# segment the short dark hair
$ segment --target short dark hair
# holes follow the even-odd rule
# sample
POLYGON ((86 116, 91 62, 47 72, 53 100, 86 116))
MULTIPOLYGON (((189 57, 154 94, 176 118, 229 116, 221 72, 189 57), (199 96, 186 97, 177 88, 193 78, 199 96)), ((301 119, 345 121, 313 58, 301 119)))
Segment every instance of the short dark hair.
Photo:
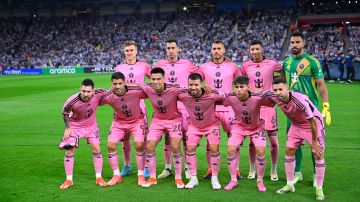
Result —
POLYGON ((260 45, 262 48, 263 45, 261 41, 259 40, 252 40, 250 44, 250 46, 255 45, 260 45))
POLYGON ((173 38, 166 40, 166 43, 175 43, 178 47, 178 43, 176 39, 171 39, 173 38))
POLYGON ((303 41, 304 39, 304 34, 301 32, 295 32, 291 34, 291 37, 301 37, 303 41))
POLYGON ((348 49, 347 52, 348 53, 352 51, 352 49, 348 49))
POLYGON ((94 84, 93 80, 89 78, 87 78, 83 80, 81 84, 83 85, 81 86, 91 86, 93 89, 95 85, 94 84))
POLYGON ((198 73, 191 73, 188 77, 189 80, 200 80, 202 83, 203 79, 202 76, 198 73))
POLYGON ((215 44, 222 44, 225 48, 225 45, 223 41, 219 40, 216 40, 212 43, 215 44))
POLYGON ((125 47, 133 45, 137 48, 137 45, 135 41, 133 40, 129 40, 124 42, 124 47, 125 47))
POLYGON ((237 84, 244 85, 242 84, 248 85, 249 83, 249 78, 246 76, 238 76, 240 77, 236 77, 233 82, 234 85, 239 85, 237 84))
POLYGON ((125 77, 123 73, 119 72, 116 72, 112 74, 111 79, 111 80, 118 79, 123 79, 121 80, 125 81, 125 77))
POLYGON ((287 82, 285 78, 281 77, 278 77, 274 79, 272 83, 273 85, 276 84, 283 84, 287 85, 287 82))
POLYGON ((162 74, 163 77, 165 75, 165 71, 161 68, 160 67, 156 67, 152 69, 150 73, 151 74, 157 74, 158 73, 162 74))

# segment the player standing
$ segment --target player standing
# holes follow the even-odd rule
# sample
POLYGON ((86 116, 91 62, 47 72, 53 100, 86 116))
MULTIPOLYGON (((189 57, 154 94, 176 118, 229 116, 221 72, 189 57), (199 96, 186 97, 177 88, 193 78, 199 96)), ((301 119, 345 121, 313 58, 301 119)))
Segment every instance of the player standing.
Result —
POLYGON ((202 137, 205 136, 209 144, 210 156, 210 164, 212 172, 211 180, 212 188, 216 190, 221 189, 221 186, 218 179, 218 174, 220 166, 220 154, 219 150, 220 136, 220 128, 219 121, 215 114, 215 103, 221 101, 222 98, 216 90, 209 94, 205 94, 202 88, 202 78, 200 74, 196 73, 192 73, 189 77, 188 91, 184 90, 179 94, 178 98, 184 105, 189 114, 189 123, 188 130, 186 134, 187 139, 186 158, 186 163, 188 164, 191 175, 190 181, 188 183, 185 188, 191 189, 199 184, 197 177, 197 164, 196 149, 202 137))
POLYGON ((73 185, 74 152, 78 145, 80 138, 86 138, 88 143, 90 145, 92 153, 96 176, 96 184, 103 187, 107 186, 101 175, 103 161, 100 146, 100 141, 99 132, 96 120, 96 111, 101 98, 105 91, 101 90, 94 90, 94 82, 90 79, 84 79, 81 84, 80 93, 77 93, 68 98, 63 107, 62 112, 66 129, 65 130, 62 140, 59 146, 60 149, 65 149, 64 165, 66 174, 66 180, 60 187, 60 189, 66 189, 73 185))
POLYGON ((136 158, 138 170, 138 185, 142 185, 145 181, 144 174, 145 158, 144 147, 146 122, 144 120, 144 116, 145 116, 140 107, 140 101, 147 96, 141 91, 140 87, 126 86, 125 83, 125 76, 120 72, 116 72, 112 74, 111 80, 112 84, 112 89, 105 94, 102 99, 100 105, 108 104, 115 110, 113 120, 108 138, 108 156, 111 167, 113 171, 113 178, 107 183, 110 187, 122 181, 122 179, 119 170, 117 148, 117 144, 124 139, 126 134, 131 133, 134 139, 136 154, 136 158))
MULTIPOLYGON (((140 84, 144 84, 144 80, 145 76, 150 77, 151 66, 145 62, 138 61, 137 58, 138 51, 137 48, 137 44, 133 41, 126 41, 124 44, 125 63, 116 66, 115 72, 119 72, 123 73, 126 78, 126 82, 130 82, 140 84)), ((121 176, 125 176, 132 173, 133 169, 130 162, 130 155, 131 147, 128 134, 123 142, 124 162, 124 166, 121 173, 121 176)), ((140 105, 144 115, 144 119, 146 122, 146 128, 147 126, 147 119, 146 106, 144 100, 141 100, 140 105)), ((146 168, 145 169, 145 177, 147 177, 146 168)))
POLYGON ((262 106, 274 107, 274 103, 268 100, 264 94, 252 93, 249 90, 249 78, 245 76, 240 76, 235 79, 233 83, 235 88, 234 93, 226 96, 223 101, 224 106, 231 106, 235 112, 236 120, 231 132, 230 138, 228 140, 228 154, 227 158, 229 167, 229 171, 231 176, 231 180, 224 190, 231 190, 238 185, 237 178, 237 171, 239 162, 236 157, 237 151, 245 138, 249 136, 255 147, 256 154, 257 184, 258 191, 265 192, 266 188, 263 182, 263 178, 266 165, 265 151, 266 145, 266 137, 262 122, 260 119, 262 106))
MULTIPOLYGON (((330 125, 331 121, 330 109, 328 92, 326 86, 322 69, 318 60, 312 56, 304 52, 305 43, 303 34, 299 32, 296 32, 291 35, 290 42, 290 47, 292 55, 285 59, 283 65, 282 70, 282 74, 285 75, 289 89, 293 91, 302 93, 308 96, 312 103, 318 108, 319 102, 319 91, 323 101, 323 106, 322 113, 325 118, 326 125, 330 125)), ((296 159, 295 176, 295 184, 303 179, 301 172, 302 156, 301 144, 295 154, 296 159)), ((290 122, 288 119, 288 129, 290 126, 290 122)), ((314 185, 316 180, 314 176, 314 185)), ((315 163, 313 157, 313 165, 315 163)))
MULTIPOLYGON (((166 41, 166 47, 167 59, 159 60, 157 67, 164 69, 165 73, 165 82, 172 84, 177 84, 181 86, 188 86, 188 76, 192 73, 198 71, 198 68, 190 61, 186 59, 181 59, 178 54, 179 50, 178 42, 174 39, 170 39, 166 41)), ((171 164, 171 149, 170 140, 168 134, 165 137, 164 154, 165 164, 165 168, 162 172, 158 177, 160 179, 172 175, 171 164)), ((188 114, 184 106, 181 102, 177 102, 178 109, 182 116, 182 127, 184 137, 187 130, 188 124, 188 114)), ((187 164, 185 164, 185 170, 186 178, 189 179, 190 177, 190 173, 187 167, 187 164)), ((186 150, 185 145, 184 143, 184 150, 186 150)), ((186 140, 183 141, 186 143, 186 140)))
MULTIPOLYGON (((200 65, 199 70, 205 81, 208 86, 224 93, 232 93, 232 84, 233 80, 239 73, 238 67, 235 63, 231 62, 227 62, 224 55, 226 50, 223 42, 218 40, 213 42, 211 50, 212 61, 200 65)), ((224 130, 229 136, 235 115, 231 107, 226 107, 222 105, 216 105, 216 114, 219 119, 224 130)), ((208 171, 204 178, 207 179, 211 179, 212 172, 210 168, 210 155, 209 146, 207 143, 207 153, 206 153, 208 165, 208 171)), ((240 172, 237 173, 240 179, 240 172)), ((237 153, 237 158, 239 155, 237 153)))
POLYGON ((165 84, 164 79, 165 71, 160 68, 153 68, 151 71, 151 85, 146 85, 142 87, 143 91, 147 94, 154 110, 153 117, 150 124, 149 133, 147 137, 146 150, 146 158, 148 165, 150 177, 142 187, 148 187, 157 184, 156 173, 156 156, 155 149, 164 132, 169 134, 174 161, 175 175, 175 183, 178 188, 184 188, 184 185, 181 174, 182 170, 182 157, 180 145, 183 136, 182 133, 182 118, 177 108, 177 97, 181 89, 173 85, 165 84))
MULTIPOLYGON (((274 72, 281 72, 282 69, 281 64, 273 60, 267 59, 263 56, 264 50, 261 41, 255 40, 250 43, 250 48, 251 60, 245 61, 242 65, 240 71, 242 75, 248 76, 249 80, 249 84, 250 88, 258 88, 264 90, 271 90, 274 72)), ((264 127, 266 131, 270 141, 270 147, 272 163, 270 175, 272 181, 278 181, 277 167, 279 148, 277 132, 278 128, 277 123, 277 116, 275 107, 270 107, 262 106, 260 114, 260 118, 264 123, 264 127)), ((248 179, 254 179, 256 174, 255 165, 255 159, 256 153, 254 145, 251 140, 249 143, 249 154, 250 168, 249 172, 248 179)))

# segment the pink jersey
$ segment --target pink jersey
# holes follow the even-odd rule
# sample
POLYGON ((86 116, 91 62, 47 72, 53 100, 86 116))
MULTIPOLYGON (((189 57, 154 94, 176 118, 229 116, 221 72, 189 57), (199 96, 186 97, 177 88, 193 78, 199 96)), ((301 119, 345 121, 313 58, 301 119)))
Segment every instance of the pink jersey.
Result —
POLYGON ((222 100, 222 96, 220 96, 217 90, 213 90, 212 93, 208 94, 204 94, 199 98, 195 98, 190 95, 187 90, 182 90, 178 97, 179 101, 181 101, 184 105, 189 115, 190 119, 190 125, 194 126, 200 129, 202 129, 210 126, 219 122, 218 118, 215 115, 215 102, 221 101, 222 100))
POLYGON ((314 118, 321 122, 321 126, 317 126, 322 128, 324 127, 323 122, 323 117, 322 115, 306 95, 296 92, 291 91, 290 94, 290 99, 288 103, 286 104, 278 100, 271 92, 267 93, 268 97, 275 102, 292 122, 292 126, 293 125, 300 128, 311 128, 310 122, 308 120, 312 118, 314 118))
POLYGON ((148 63, 144 62, 136 61, 136 63, 131 65, 132 64, 121 64, 116 66, 115 72, 120 72, 124 74, 126 81, 127 82, 131 82, 140 84, 144 84, 144 80, 145 76, 150 77, 151 66, 148 63))
POLYGON ((140 107, 140 100, 146 98, 146 94, 142 91, 140 87, 132 86, 127 86, 126 89, 126 93, 122 96, 118 96, 111 91, 109 90, 102 98, 100 105, 108 104, 115 110, 114 115, 114 121, 132 121, 145 118, 144 117, 144 115, 140 107))
MULTIPOLYGON (((190 61, 186 59, 180 59, 174 63, 166 59, 162 60, 161 60, 157 63, 157 67, 161 67, 165 72, 165 82, 173 84, 177 84, 181 86, 188 86, 188 77, 191 73, 198 72, 198 67, 197 67, 190 61)), ((178 101, 178 107, 179 109, 183 109, 184 107, 182 103, 178 101)))
MULTIPOLYGON (((218 64, 215 63, 211 61, 200 65, 199 70, 203 77, 206 81, 206 84, 211 87, 224 93, 228 93, 232 92, 232 85, 233 79, 240 73, 236 64, 232 62, 225 62, 218 64)), ((216 111, 227 111, 230 109, 221 105, 217 105, 219 106, 216 106, 216 111)))
POLYGON ((161 60, 157 63, 156 67, 161 67, 165 72, 165 81, 168 83, 174 84, 178 84, 181 86, 187 86, 188 84, 188 77, 191 73, 199 71, 198 70, 198 68, 190 61, 186 59, 180 59, 174 63, 169 61, 169 60, 164 59, 166 60, 161 60))
MULTIPOLYGON (((128 63, 117 65, 115 69, 115 72, 120 72, 124 74, 126 82, 138 83, 139 84, 143 85, 144 83, 145 76, 148 76, 146 77, 150 78, 151 67, 148 63, 139 61, 137 61, 133 64, 126 64, 128 63)), ((141 103, 140 102, 142 108, 146 108, 146 106, 144 100, 142 100, 141 103)))
POLYGON ((77 93, 68 98, 65 103, 62 110, 62 113, 69 116, 69 124, 71 129, 97 128, 96 115, 96 111, 102 96, 106 93, 106 91, 101 89, 97 89, 94 94, 92 98, 87 102, 83 102, 80 97, 80 93, 77 93))
POLYGON ((262 125, 260 121, 260 110, 262 106, 274 107, 274 103, 267 98, 265 94, 257 93, 250 93, 249 91, 249 96, 248 100, 244 101, 239 100, 236 96, 231 93, 226 96, 223 101, 224 106, 231 106, 235 112, 236 124, 244 131, 252 132, 256 132, 261 129, 262 129, 262 125))
POLYGON ((148 97, 149 98, 151 103, 154 110, 154 118, 156 118, 166 120, 171 120, 177 118, 181 118, 181 114, 179 112, 177 108, 177 97, 181 90, 181 89, 178 85, 166 84, 165 85, 165 90, 160 94, 156 93, 152 86, 151 85, 146 85, 142 87, 142 89, 148 97))
POLYGON ((261 63, 256 63, 251 60, 249 60, 243 63, 241 68, 240 70, 241 74, 245 76, 245 75, 248 76, 249 80, 249 84, 250 88, 261 88, 264 90, 271 90, 272 88, 272 84, 274 72, 281 72, 282 68, 281 64, 273 60, 265 59, 260 62, 261 63))

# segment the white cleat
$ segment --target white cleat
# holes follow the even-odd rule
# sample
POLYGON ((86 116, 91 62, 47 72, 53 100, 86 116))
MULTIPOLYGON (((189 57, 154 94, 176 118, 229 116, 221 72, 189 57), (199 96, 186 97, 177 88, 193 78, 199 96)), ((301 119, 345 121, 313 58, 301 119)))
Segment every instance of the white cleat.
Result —
POLYGON ((313 180, 313 187, 317 187, 316 175, 314 173, 313 180))
POLYGON ((199 183, 198 180, 196 176, 192 176, 190 179, 190 180, 185 186, 186 189, 192 189, 196 186, 200 184, 199 183))
POLYGON ((172 170, 168 168, 165 168, 160 175, 159 174, 157 178, 160 179, 166 178, 170 176, 172 176, 172 170))
POLYGON ((295 188, 294 185, 287 185, 285 186, 280 189, 276 191, 276 193, 281 194, 283 194, 291 192, 295 192, 295 188))
POLYGON ((254 179, 256 178, 256 171, 254 170, 249 170, 248 179, 251 179, 249 180, 254 179))
POLYGON ((218 180, 218 177, 216 176, 212 176, 211 180, 212 188, 215 190, 220 190, 221 188, 221 186, 218 180))
POLYGON ((188 168, 185 168, 185 173, 186 179, 190 179, 191 177, 191 176, 190 172, 188 168))
POLYGON ((316 188, 316 200, 322 200, 320 201, 325 200, 325 195, 324 197, 323 189, 321 188, 316 188))
POLYGON ((271 171, 270 175, 271 177, 271 181, 278 181, 278 176, 277 171, 271 171))
POLYGON ((300 173, 295 173, 294 180, 294 184, 296 184, 298 182, 303 180, 303 178, 302 173, 298 172, 300 173))

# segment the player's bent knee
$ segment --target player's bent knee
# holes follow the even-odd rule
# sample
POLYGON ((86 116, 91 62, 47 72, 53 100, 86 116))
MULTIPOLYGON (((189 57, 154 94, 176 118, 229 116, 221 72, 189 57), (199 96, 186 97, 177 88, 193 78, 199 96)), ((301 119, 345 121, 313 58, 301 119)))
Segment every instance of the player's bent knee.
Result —
POLYGON ((142 142, 137 142, 133 143, 135 144, 135 149, 137 152, 141 152, 144 151, 144 143, 142 142))
POLYGON ((289 156, 295 156, 296 149, 295 148, 291 148, 287 147, 286 150, 286 155, 289 156))
POLYGON ((186 151, 190 153, 191 153, 195 152, 197 147, 192 145, 187 145, 186 151))
POLYGON ((209 147, 210 145, 209 149, 211 153, 214 153, 219 152, 219 145, 215 144, 210 144, 209 147))

